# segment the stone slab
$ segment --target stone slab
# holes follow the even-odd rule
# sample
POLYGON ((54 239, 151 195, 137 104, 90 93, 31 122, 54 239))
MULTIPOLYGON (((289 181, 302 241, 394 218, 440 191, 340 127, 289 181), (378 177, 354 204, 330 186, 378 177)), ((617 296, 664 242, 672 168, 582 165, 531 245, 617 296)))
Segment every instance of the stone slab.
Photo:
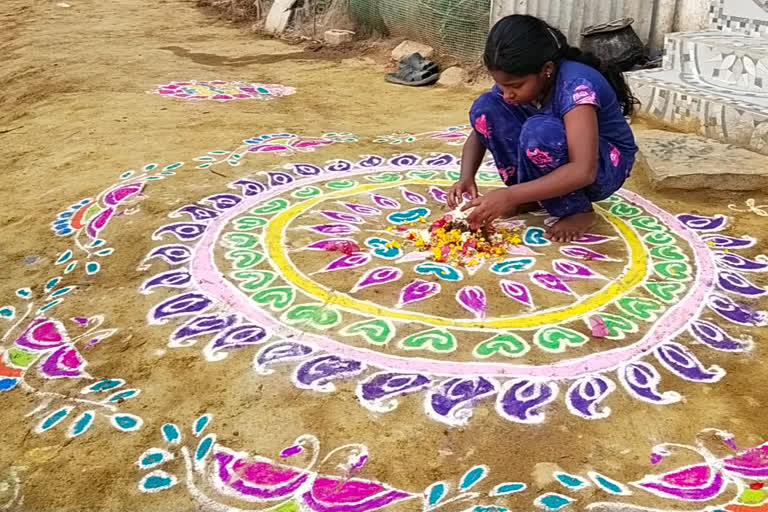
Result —
POLYGON ((286 28, 292 14, 292 9, 297 0, 275 0, 271 8, 265 21, 265 30, 270 33, 278 34, 283 32, 286 28))
POLYGON ((768 94, 748 91, 736 91, 706 83, 694 75, 685 75, 673 70, 661 70, 637 71, 628 75, 630 86, 641 103, 640 116, 681 131, 695 133, 722 142, 739 146, 763 154, 768 154, 768 94))
POLYGON ((719 143, 697 135, 676 133, 659 130, 641 130, 636 135, 640 159, 647 167, 651 184, 658 189, 712 189, 742 191, 768 188, 768 157, 727 144, 719 143))

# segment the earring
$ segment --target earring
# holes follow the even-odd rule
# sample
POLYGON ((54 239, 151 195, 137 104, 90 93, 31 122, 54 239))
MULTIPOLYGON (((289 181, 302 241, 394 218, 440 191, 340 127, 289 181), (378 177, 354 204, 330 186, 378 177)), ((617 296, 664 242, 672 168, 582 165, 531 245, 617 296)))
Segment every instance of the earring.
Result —
POLYGON ((546 75, 548 79, 551 78, 552 74, 551 72, 548 72, 547 75, 546 75))

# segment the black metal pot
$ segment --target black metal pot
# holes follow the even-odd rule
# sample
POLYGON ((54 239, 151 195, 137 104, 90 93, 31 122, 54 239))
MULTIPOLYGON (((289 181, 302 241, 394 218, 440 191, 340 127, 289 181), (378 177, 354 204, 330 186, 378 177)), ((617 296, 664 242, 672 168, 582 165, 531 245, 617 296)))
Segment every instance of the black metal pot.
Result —
POLYGON ((602 60, 602 64, 615 66, 624 71, 628 71, 634 66, 646 60, 646 48, 632 27, 634 18, 624 18, 618 20, 585 28, 582 33, 583 38, 581 46, 583 51, 592 53, 602 60))

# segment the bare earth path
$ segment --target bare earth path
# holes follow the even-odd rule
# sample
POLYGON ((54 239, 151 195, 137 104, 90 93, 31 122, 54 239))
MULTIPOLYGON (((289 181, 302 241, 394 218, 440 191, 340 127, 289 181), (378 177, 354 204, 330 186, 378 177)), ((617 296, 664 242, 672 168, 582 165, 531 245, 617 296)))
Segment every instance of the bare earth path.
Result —
POLYGON ((4 178, 0 238, 0 510, 215 510, 420 511, 597 509, 767 510, 760 483, 768 477, 768 448, 749 449, 767 441, 765 352, 766 219, 744 205, 750 194, 650 192, 639 167, 624 192, 601 205, 604 219, 595 231, 595 243, 565 250, 536 236, 544 217, 527 216, 520 259, 473 273, 398 261, 411 247, 386 247, 372 238, 392 238, 386 226, 440 213, 440 193, 454 176, 468 107, 479 89, 407 89, 383 83, 383 67, 319 55, 278 41, 263 40, 198 12, 193 3, 179 0, 72 0, 69 8, 37 0, 7 0, 0 5, 0 159, 4 178), (290 86, 297 92, 271 100, 193 101, 147 93, 158 85, 191 80, 245 81, 290 86), (326 270, 339 253, 302 251, 306 244, 337 236, 356 238, 367 260, 341 262, 341 273, 326 270), (589 320, 599 314, 611 329, 608 337, 591 336, 589 320), (416 293, 402 288, 417 278, 431 284, 416 293), (173 246, 175 252, 151 253, 161 246, 173 246))

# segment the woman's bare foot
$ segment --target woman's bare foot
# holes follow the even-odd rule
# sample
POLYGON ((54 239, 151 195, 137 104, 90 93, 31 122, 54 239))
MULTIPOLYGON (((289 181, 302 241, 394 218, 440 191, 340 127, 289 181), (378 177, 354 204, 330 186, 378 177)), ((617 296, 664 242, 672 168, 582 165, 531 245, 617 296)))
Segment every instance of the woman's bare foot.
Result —
POLYGON ((552 225, 543 236, 548 239, 557 242, 569 242, 580 239, 596 222, 596 215, 594 211, 589 211, 562 218, 552 225))

